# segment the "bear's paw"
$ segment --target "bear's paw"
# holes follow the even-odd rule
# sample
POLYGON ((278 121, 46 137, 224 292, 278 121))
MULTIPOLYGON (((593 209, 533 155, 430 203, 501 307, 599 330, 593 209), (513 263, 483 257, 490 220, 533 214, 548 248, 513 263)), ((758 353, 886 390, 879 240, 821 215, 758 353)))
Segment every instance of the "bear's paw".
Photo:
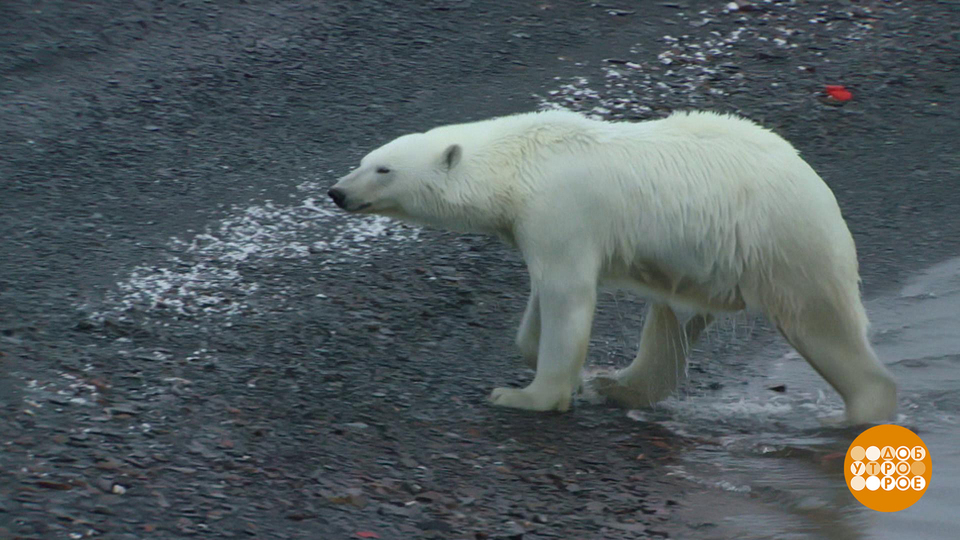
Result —
POLYGON ((498 406, 535 411, 549 411, 554 410, 562 412, 568 411, 571 405, 572 397, 570 389, 537 389, 529 387, 521 389, 504 387, 496 388, 491 393, 490 400, 494 405, 498 406))
POLYGON ((625 409, 635 409, 648 408, 669 395, 670 389, 658 388, 653 385, 624 380, 617 372, 595 374, 588 382, 589 387, 599 395, 625 409))

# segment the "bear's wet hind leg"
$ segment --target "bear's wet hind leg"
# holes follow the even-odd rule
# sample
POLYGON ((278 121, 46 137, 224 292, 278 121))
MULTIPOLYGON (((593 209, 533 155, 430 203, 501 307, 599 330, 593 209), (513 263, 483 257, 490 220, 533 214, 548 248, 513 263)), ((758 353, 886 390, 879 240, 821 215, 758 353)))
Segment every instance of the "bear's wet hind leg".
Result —
POLYGON ((852 310, 828 300, 809 302, 801 315, 789 326, 779 326, 781 332, 787 340, 808 362, 843 398, 846 410, 845 416, 840 419, 828 419, 825 423, 861 424, 886 421, 893 417, 897 407, 897 394, 896 383, 887 369, 878 359, 867 339, 864 326, 852 310))
POLYGON ((695 315, 685 325, 681 325, 670 305, 660 303, 649 305, 641 337, 639 352, 632 363, 626 368, 611 375, 598 375, 591 382, 598 393, 626 408, 639 408, 649 406, 667 397, 686 375, 686 358, 690 348, 714 319, 712 314, 695 315))

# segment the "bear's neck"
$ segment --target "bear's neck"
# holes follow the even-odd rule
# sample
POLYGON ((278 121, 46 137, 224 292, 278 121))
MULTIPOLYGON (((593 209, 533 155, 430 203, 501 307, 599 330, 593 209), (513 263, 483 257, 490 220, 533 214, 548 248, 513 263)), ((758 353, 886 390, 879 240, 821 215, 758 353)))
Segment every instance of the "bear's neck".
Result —
MULTIPOLYGON (((411 216, 413 220, 427 226, 456 232, 495 235, 513 245, 514 216, 518 215, 513 210, 516 201, 505 195, 497 193, 495 185, 474 183, 470 189, 450 189, 438 194, 439 198, 425 216, 411 216)), ((460 186, 470 185, 472 181, 459 183, 460 186)))
POLYGON ((508 218, 502 210, 491 207, 479 207, 471 205, 458 206, 449 204, 447 212, 430 220, 432 226, 443 229, 456 232, 495 235, 502 238, 506 235, 512 238, 514 225, 513 220, 508 218), (487 209, 490 213, 483 213, 487 209))

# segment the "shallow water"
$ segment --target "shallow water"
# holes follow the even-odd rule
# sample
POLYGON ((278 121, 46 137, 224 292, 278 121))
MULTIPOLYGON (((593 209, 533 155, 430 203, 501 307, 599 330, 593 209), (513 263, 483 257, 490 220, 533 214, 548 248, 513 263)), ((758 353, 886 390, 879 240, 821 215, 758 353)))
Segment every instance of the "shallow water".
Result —
POLYGON ((821 427, 816 418, 841 412, 841 401, 803 360, 782 341, 769 346, 739 369, 730 370, 728 380, 719 380, 722 389, 702 396, 688 390, 651 411, 633 411, 629 414, 639 420, 657 423, 675 432, 679 440, 693 441, 678 465, 671 467, 667 474, 691 480, 704 488, 683 502, 686 532, 677 531, 680 536, 703 538, 835 538, 922 539, 957 538, 960 515, 955 508, 960 496, 960 335, 960 257, 931 268, 914 277, 903 289, 866 303, 872 323, 871 339, 879 356, 889 367, 900 384, 900 410, 895 422, 920 434, 931 454, 933 474, 930 486, 921 500, 907 510, 883 514, 864 507, 851 496, 843 478, 843 454, 861 429, 833 429, 821 427), (786 392, 774 392, 769 387, 785 382, 786 392))

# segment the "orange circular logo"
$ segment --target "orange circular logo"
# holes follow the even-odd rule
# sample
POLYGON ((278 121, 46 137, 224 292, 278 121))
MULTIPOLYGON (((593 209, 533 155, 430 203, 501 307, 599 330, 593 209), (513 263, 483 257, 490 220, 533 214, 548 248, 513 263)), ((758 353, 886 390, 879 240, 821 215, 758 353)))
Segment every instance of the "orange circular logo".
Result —
POLYGON ((894 512, 910 507, 922 497, 929 485, 932 469, 930 456, 926 446, 920 437, 907 428, 895 425, 886 424, 873 427, 863 432, 853 441, 845 457, 845 476, 847 484, 855 498, 870 509, 885 512, 894 512))

